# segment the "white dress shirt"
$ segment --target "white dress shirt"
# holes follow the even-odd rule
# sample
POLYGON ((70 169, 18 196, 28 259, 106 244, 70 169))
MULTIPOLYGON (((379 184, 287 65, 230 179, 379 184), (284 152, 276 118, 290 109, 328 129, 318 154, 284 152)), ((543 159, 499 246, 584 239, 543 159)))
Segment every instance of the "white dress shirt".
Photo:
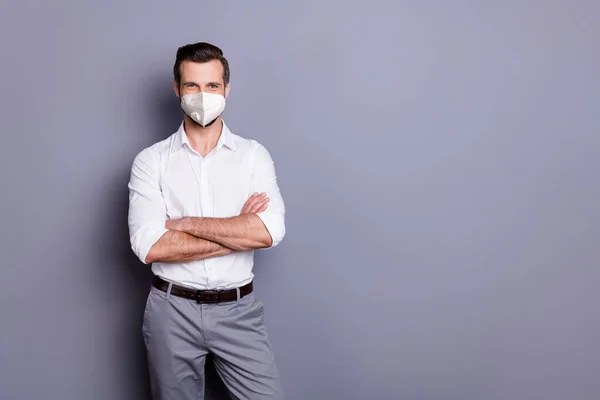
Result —
MULTIPOLYGON (((225 218, 239 215, 245 203, 252 194, 265 192, 270 199, 267 210, 258 214, 272 237, 272 248, 280 243, 285 234, 285 207, 277 182, 273 161, 267 149, 256 141, 243 138, 232 133, 223 122, 223 128, 216 147, 210 153, 203 157, 191 147, 182 122, 179 130, 167 138, 143 150, 136 156, 132 166, 129 184, 129 211, 128 220, 131 246, 134 253, 144 263, 150 249, 166 231, 165 220, 191 216, 225 218)), ((223 256, 190 262, 172 263, 153 262, 152 268, 153 273, 170 281, 200 289, 228 289, 243 285, 253 280, 254 251, 242 251, 223 256)))

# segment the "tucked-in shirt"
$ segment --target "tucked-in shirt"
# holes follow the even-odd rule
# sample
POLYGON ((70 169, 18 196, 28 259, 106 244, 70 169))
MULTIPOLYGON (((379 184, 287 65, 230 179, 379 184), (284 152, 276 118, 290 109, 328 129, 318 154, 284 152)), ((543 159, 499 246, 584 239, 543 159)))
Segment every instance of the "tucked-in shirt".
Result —
MULTIPOLYGON (((133 251, 144 264, 152 246, 168 231, 165 227, 166 220, 186 217, 202 217, 225 218, 238 216, 249 197, 256 192, 261 193, 265 192, 270 199, 266 211, 257 213, 272 237, 272 247, 277 246, 285 235, 285 207, 277 182, 273 159, 265 147, 254 140, 243 138, 231 132, 223 121, 223 128, 216 147, 204 157, 191 147, 182 122, 177 132, 167 138, 139 152, 133 162, 129 184, 129 211, 128 220, 131 246, 133 251)), ((151 267, 154 274, 176 283, 200 289, 223 289, 234 288, 250 282, 253 278, 254 251, 239 251, 228 255, 189 262, 154 262, 151 267)))

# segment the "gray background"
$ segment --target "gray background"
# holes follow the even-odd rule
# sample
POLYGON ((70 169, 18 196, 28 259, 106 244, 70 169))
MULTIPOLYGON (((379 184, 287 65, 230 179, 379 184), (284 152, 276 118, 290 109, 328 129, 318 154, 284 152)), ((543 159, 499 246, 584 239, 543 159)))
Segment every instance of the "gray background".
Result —
POLYGON ((333 1, 325 2, 71 1, 51 2, 14 0, 0 5, 2 216, 0 302, 0 399, 147 399, 148 389, 140 325, 150 274, 130 251, 127 230, 127 182, 132 159, 141 149, 175 132, 181 117, 172 89, 172 66, 177 46, 205 39, 222 47, 232 66, 232 91, 225 117, 233 132, 260 141, 272 152, 287 207, 287 236, 279 248, 257 255, 257 294, 266 305, 266 318, 289 399, 593 400, 600 398, 598 255, 600 189, 596 175, 600 164, 600 3, 596 1, 333 1))

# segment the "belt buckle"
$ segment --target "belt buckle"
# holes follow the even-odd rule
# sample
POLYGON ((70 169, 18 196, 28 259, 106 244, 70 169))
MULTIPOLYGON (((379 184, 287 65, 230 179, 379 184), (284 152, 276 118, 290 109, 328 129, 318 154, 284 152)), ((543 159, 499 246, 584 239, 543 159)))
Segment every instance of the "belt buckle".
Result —
POLYGON ((196 295, 197 304, 198 303, 218 303, 220 299, 220 291, 218 290, 199 290, 196 295))

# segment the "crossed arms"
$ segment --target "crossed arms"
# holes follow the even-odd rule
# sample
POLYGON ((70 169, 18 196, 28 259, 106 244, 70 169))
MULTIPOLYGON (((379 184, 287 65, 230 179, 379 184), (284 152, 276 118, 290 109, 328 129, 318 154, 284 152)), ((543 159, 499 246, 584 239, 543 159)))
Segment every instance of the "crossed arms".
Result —
POLYGON ((216 218, 186 217, 179 219, 167 220, 165 225, 168 230, 151 248, 144 263, 161 262, 185 262, 226 255, 238 251, 244 251, 270 247, 272 243, 272 238, 263 222, 256 214, 267 209, 268 200, 266 193, 258 194, 254 193, 248 200, 240 216, 229 218, 216 218))
POLYGON ((132 166, 129 184, 129 214, 128 218, 131 246, 134 252, 143 263, 148 264, 154 262, 186 262, 227 255, 235 252, 274 247, 282 240, 285 233, 284 216, 285 210, 276 180, 273 161, 265 148, 259 145, 250 167, 252 172, 250 188, 256 193, 249 198, 238 216, 227 218, 185 217, 178 219, 167 219, 165 202, 158 182, 159 156, 153 148, 145 149, 136 156, 132 166))

